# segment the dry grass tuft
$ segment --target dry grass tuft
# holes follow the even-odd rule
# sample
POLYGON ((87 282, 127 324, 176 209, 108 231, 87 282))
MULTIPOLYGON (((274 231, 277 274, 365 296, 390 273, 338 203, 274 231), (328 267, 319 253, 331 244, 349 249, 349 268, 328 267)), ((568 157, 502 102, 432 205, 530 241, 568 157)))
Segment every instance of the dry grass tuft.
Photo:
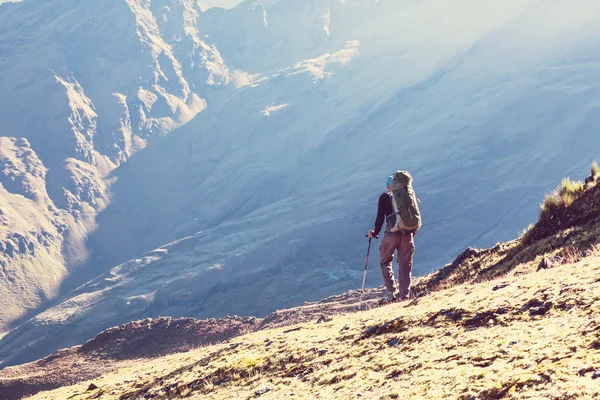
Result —
POLYGON ((595 161, 594 161, 591 166, 591 174, 590 176, 594 179, 599 179, 600 177, 600 168, 597 162, 595 161))
POLYGON ((573 181, 569 178, 564 178, 558 188, 550 194, 546 195, 545 199, 541 205, 541 209, 539 219, 543 222, 560 216, 565 209, 572 205, 575 200, 584 192, 585 186, 583 182, 579 181, 573 181))
POLYGON ((555 193, 545 195, 544 200, 541 205, 541 208, 539 216, 539 221, 546 221, 553 218, 557 214, 561 207, 561 203, 555 193))
POLYGON ((561 184, 558 189, 558 197, 560 201, 564 207, 569 207, 577 197, 579 197, 584 191, 585 187, 583 182, 579 181, 573 181, 567 177, 562 180, 561 184))
POLYGON ((530 235, 533 230, 536 224, 530 223, 527 228, 523 229, 520 234, 519 237, 521 241, 526 243, 530 242, 530 235))

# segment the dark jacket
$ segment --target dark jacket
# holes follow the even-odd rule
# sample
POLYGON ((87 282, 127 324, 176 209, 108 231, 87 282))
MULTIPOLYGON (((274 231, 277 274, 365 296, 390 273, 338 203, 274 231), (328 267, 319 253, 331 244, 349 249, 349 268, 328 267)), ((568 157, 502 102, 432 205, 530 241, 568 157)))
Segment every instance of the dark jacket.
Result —
POLYGON ((375 223, 374 236, 378 236, 385 220, 387 223, 387 217, 393 213, 393 209, 390 195, 387 193, 383 193, 380 197, 378 203, 378 208, 377 217, 375 223))

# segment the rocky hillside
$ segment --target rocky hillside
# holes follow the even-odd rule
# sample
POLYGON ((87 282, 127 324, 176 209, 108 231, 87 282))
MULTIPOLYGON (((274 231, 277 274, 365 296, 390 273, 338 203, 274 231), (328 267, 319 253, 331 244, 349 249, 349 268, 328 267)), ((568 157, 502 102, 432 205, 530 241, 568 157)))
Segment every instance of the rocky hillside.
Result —
POLYGON ((348 398, 385 399, 407 398, 514 399, 538 398, 551 399, 591 399, 600 397, 600 353, 598 307, 600 296, 600 258, 596 255, 576 263, 552 269, 444 290, 407 304, 396 304, 363 312, 336 316, 331 321, 310 323, 249 334, 226 343, 154 359, 140 361, 95 379, 34 396, 35 399, 124 399, 157 398, 231 399, 244 398, 279 399, 286 397, 331 399, 348 398))
POLYGON ((207 45, 190 29, 201 10, 191 2, 148 2, 116 0, 100 2, 28 0, 0 5, 0 38, 3 53, 0 78, 0 164, 0 197, 4 226, 0 234, 1 260, 4 279, 0 279, 0 331, 4 331, 12 323, 61 293, 82 283, 94 276, 87 237, 96 227, 96 215, 104 210, 109 201, 110 174, 155 138, 166 134, 187 122, 206 107, 207 101, 197 94, 212 84, 225 86, 231 81, 230 73, 215 49, 207 45))
MULTIPOLYGON (((0 362, 4 365, 33 361, 62 348, 81 344, 110 327, 157 316, 208 318, 234 314, 264 317, 277 309, 293 307, 356 287, 361 278, 365 231, 371 226, 384 177, 398 168, 412 171, 426 221, 417 241, 415 274, 426 275, 467 246, 491 247, 498 241, 509 239, 538 212, 535 202, 564 173, 578 172, 598 154, 598 56, 600 7, 597 1, 583 0, 575 7, 568 1, 379 0, 310 0, 246 1, 232 9, 205 9, 193 0, 108 0, 101 2, 70 0, 28 0, 0 5, 0 130, 4 170, 0 193, 5 224, 0 236, 4 280, 0 279, 0 332, 8 332, 0 341, 0 362)), ((371 271, 368 283, 379 282, 376 269, 371 271)))
POLYGON ((174 319, 163 317, 132 322, 104 331, 83 345, 61 350, 38 361, 16 367, 8 367, 0 372, 0 391, 6 400, 19 399, 24 396, 64 386, 67 382, 74 383, 97 378, 105 374, 117 371, 137 363, 139 359, 155 358, 174 353, 187 352, 196 348, 229 340, 252 332, 282 327, 309 321, 330 322, 333 316, 376 306, 378 301, 383 295, 383 289, 368 289, 365 294, 355 291, 331 297, 315 303, 308 303, 300 307, 276 311, 265 318, 247 317, 227 317, 200 321, 188 318, 174 319), (365 303, 360 303, 361 297, 365 303))
POLYGON ((600 296, 600 174, 591 177, 574 202, 557 212, 552 219, 561 221, 538 236, 531 234, 545 225, 544 218, 517 240, 481 250, 468 248, 451 264, 415 282, 412 300, 377 308, 381 290, 368 290, 361 304, 358 290, 271 314, 264 319, 231 317, 207 321, 159 319, 139 321, 105 331, 84 345, 67 349, 32 364, 6 368, 0 373, 0 387, 11 399, 43 390, 77 383, 53 392, 40 394, 34 398, 109 398, 128 399, 161 397, 174 398, 231 398, 250 397, 279 398, 286 396, 333 398, 389 398, 406 397, 483 399, 512 398, 594 398, 600 394, 596 380, 600 378, 600 322, 597 318, 600 296))
POLYGON ((353 314, 344 314, 295 326, 247 334, 223 344, 205 347, 183 353, 123 365, 118 371, 76 385, 37 395, 36 399, 72 398, 76 399, 197 398, 231 399, 257 397, 276 400, 284 397, 311 398, 445 398, 484 399, 513 398, 595 398, 599 396, 600 362, 598 303, 600 296, 600 259, 597 249, 579 262, 537 272, 524 266, 521 274, 505 276, 501 279, 446 289, 405 304, 397 304, 353 314))

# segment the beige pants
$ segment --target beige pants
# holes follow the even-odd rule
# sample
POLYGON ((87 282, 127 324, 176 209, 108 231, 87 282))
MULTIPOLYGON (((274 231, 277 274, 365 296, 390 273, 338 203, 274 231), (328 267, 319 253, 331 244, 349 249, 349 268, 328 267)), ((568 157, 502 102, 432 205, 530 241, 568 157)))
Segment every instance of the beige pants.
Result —
POLYGON ((386 232, 382 240, 379 248, 380 252, 380 267, 386 289, 393 293, 399 292, 399 298, 404 299, 409 297, 413 257, 415 249, 413 234, 409 233, 404 234, 400 232, 386 232), (393 264, 394 254, 397 249, 398 253, 398 287, 397 289, 393 271, 393 264))

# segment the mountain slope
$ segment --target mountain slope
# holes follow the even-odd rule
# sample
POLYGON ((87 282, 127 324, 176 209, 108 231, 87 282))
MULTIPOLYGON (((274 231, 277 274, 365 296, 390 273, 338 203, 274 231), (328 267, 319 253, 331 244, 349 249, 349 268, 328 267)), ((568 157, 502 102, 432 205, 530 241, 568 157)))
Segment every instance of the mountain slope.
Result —
MULTIPOLYGON (((137 95, 134 107, 138 115, 123 126, 150 126, 157 137, 182 124, 195 113, 194 89, 209 100, 207 108, 172 133, 150 140, 117 169, 105 168, 96 184, 111 182, 109 205, 104 190, 92 190, 100 213, 89 222, 95 228, 81 252, 94 251, 82 273, 88 278, 109 271, 69 294, 57 306, 31 319, 0 342, 0 357, 6 364, 32 360, 61 347, 81 343, 101 330, 135 319, 164 315, 206 318, 228 314, 261 315, 356 287, 361 277, 364 232, 372 223, 375 203, 385 176, 399 167, 413 171, 426 225, 417 238, 415 274, 425 274, 467 245, 488 246, 510 237, 536 214, 535 202, 563 172, 575 171, 598 155, 597 80, 600 7, 592 1, 573 9, 567 2, 463 2, 473 13, 465 16, 462 8, 434 1, 424 3, 356 0, 343 3, 287 0, 263 6, 247 2, 232 10, 211 9, 203 14, 188 2, 119 2, 97 10, 102 15, 127 11, 128 18, 117 30, 130 32, 131 42, 121 40, 124 55, 143 38, 141 69, 125 73, 134 81, 139 73, 153 85, 124 94, 127 99, 137 95), (463 16, 472 22, 459 29, 453 23, 463 16), (147 111, 156 112, 149 120, 139 120, 147 111), (235 25, 235 30, 218 29, 235 25)), ((124 92, 118 85, 105 93, 99 71, 85 86, 61 76, 81 121, 75 149, 83 149, 95 117, 84 95, 95 101, 97 115, 114 115, 99 106, 115 107, 111 91, 124 92)), ((83 71, 97 71, 94 59, 83 65, 83 71)), ((120 152, 101 156, 116 165, 120 152)), ((82 164, 80 176, 95 174, 82 164)), ((90 13, 89 4, 72 7, 90 13)), ((47 188, 61 188, 48 178, 47 188)), ((106 84, 120 80, 110 76, 106 84)))
POLYGON ((66 274, 63 267, 61 249, 61 234, 62 228, 59 216, 51 213, 54 207, 46 192, 44 185, 47 171, 27 140, 23 139, 0 137, 0 216, 2 223, 0 229, 0 267, 0 307, 5 318, 18 316, 24 308, 35 308, 38 304, 30 295, 50 298, 56 295, 57 285, 66 274), (31 273, 47 278, 44 280, 29 280, 31 273), (19 260, 16 268, 13 260, 19 260), (14 300, 20 297, 20 303, 14 300))
POLYGON ((508 398, 595 398, 600 395, 597 382, 600 363, 598 311, 600 259, 596 254, 577 263, 538 273, 506 277, 501 280, 446 289, 408 304, 396 304, 354 314, 340 315, 325 323, 311 323, 246 335, 227 343, 128 365, 117 373, 111 373, 91 381, 33 396, 37 399, 64 398, 87 399, 91 398, 124 399, 165 396, 169 398, 206 398, 223 399, 253 397, 276 399, 289 396, 301 398, 397 398, 401 397, 485 399, 508 398))
POLYGON ((34 156, 22 158, 22 171, 17 174, 9 166, 2 173, 2 187, 10 193, 2 195, 3 204, 19 202, 23 214, 18 218, 10 217, 0 238, 5 249, 16 244, 15 235, 25 238, 27 250, 3 251, 2 262, 12 279, 0 281, 3 302, 11 305, 0 310, 0 331, 4 331, 15 320, 55 297, 97 275, 87 264, 94 264, 86 240, 88 234, 96 228, 95 217, 109 202, 110 173, 154 138, 166 134, 186 122, 207 106, 197 93, 213 83, 227 86, 229 72, 215 48, 205 45, 191 28, 201 9, 192 2, 169 1, 148 3, 138 1, 110 0, 100 3, 73 1, 29 1, 0 5, 0 38, 3 56, 0 62, 0 118, 3 165, 13 165, 11 143, 22 143, 34 156), (33 170, 40 171, 29 188, 19 188, 18 182, 33 170), (31 202, 15 200, 13 196, 23 196, 31 202), (168 30, 162 26, 170 22, 174 25, 168 30), (36 268, 33 264, 44 264, 46 268, 36 268), (68 276, 71 283, 63 284, 68 276))
MULTIPOLYGON (((104 382, 98 391, 68 389, 70 395, 130 398, 164 396, 171 398, 208 395, 212 398, 242 396, 240 385, 256 385, 267 379, 275 385, 279 378, 299 378, 305 383, 311 383, 315 393, 341 392, 371 385, 376 376, 339 375, 329 380, 319 378, 342 370, 329 368, 333 360, 337 365, 347 358, 341 354, 350 351, 355 359, 351 366, 373 372, 381 376, 386 369, 391 370, 388 377, 402 378, 409 386, 390 385, 402 395, 410 385, 411 397, 430 392, 442 364, 446 374, 460 369, 469 375, 481 370, 473 386, 464 387, 467 380, 444 381, 444 393, 434 392, 435 396, 446 397, 462 390, 465 398, 491 398, 528 396, 526 386, 532 386, 537 396, 560 399, 569 390, 576 397, 596 393, 589 383, 599 358, 596 316, 600 265, 600 201, 600 173, 592 168, 592 176, 571 204, 553 211, 552 219, 542 219, 521 238, 483 250, 469 248, 460 254, 453 263, 415 282, 411 301, 402 306, 362 312, 376 306, 383 290, 353 291, 299 307, 276 312, 263 319, 231 317, 201 321, 161 318, 133 322, 101 333, 84 345, 62 350, 34 363, 5 369, 0 374, 0 387, 11 399, 51 388, 82 381, 104 382), (181 355, 162 359, 158 357, 229 339, 233 340, 230 349, 235 350, 248 339, 255 342, 230 353, 230 357, 204 357, 215 348, 206 347, 183 359, 181 355), (540 367, 547 372, 516 374, 508 366, 523 370, 532 369, 531 365, 520 361, 537 357, 542 344, 556 354, 568 350, 567 355, 552 357, 552 365, 540 367), (396 357, 397 350, 385 351, 386 345, 365 344, 367 339, 401 349, 413 359, 414 368, 402 370, 388 359, 396 357), (194 357, 201 356, 204 378, 188 382, 180 367, 194 357), (275 338, 288 337, 298 331, 303 333, 292 335, 304 343, 292 343, 284 339, 275 354, 270 354, 275 338), (526 337, 537 346, 516 344, 522 330, 537 332, 526 337), (493 352, 490 341, 507 348, 489 358, 476 354, 493 352), (153 358, 152 371, 147 371, 136 359, 153 358), (451 350, 451 355, 432 364, 430 356, 451 350), (164 365, 175 372, 162 379, 157 366, 164 365), (124 380, 136 389, 130 389, 112 381, 113 372, 118 372, 117 381, 124 380), (503 377, 493 385, 483 379, 493 374, 503 377), (209 372, 212 365, 226 363, 214 372, 209 372), (559 368, 553 365, 566 359, 569 363, 559 368), (325 354, 332 355, 326 362, 318 361, 325 354), (283 331, 273 329, 301 324, 283 331), (390 320, 390 312, 403 315, 390 320), (421 380, 423 368, 429 382, 421 380), (584 379, 573 380, 574 371, 584 379), (353 331, 363 333, 352 340, 353 331), (340 386, 338 382, 346 379, 351 382, 340 386), (473 330, 476 340, 467 339, 473 330), (508 357, 511 350, 521 355, 508 357), (306 352, 318 338, 318 345, 306 352), (377 351, 377 357, 364 357, 377 351), (254 338, 265 338, 258 345, 254 338), (263 331, 253 337, 247 333, 263 331), (409 375, 420 369, 419 375, 409 375), (377 359, 387 361, 379 365, 377 359), (577 330, 578 323, 585 328, 577 330)), ((284 379, 285 387, 276 386, 273 395, 278 397, 296 383, 284 379)), ((195 370, 198 361, 182 370, 195 370)), ((66 397, 67 390, 55 392, 66 397)))
MULTIPOLYGON (((365 229, 370 227, 384 177, 399 168, 412 170, 426 225, 417 238, 415 274, 426 274, 468 245, 488 247, 511 236, 536 214, 535 202, 562 174, 577 171, 598 155, 598 57, 600 5, 586 0, 573 7, 570 2, 504 1, 353 1, 280 0, 261 5, 249 0, 232 10, 210 9, 203 13, 197 3, 188 0, 80 2, 32 1, 0 6, 0 33, 7 57, 2 62, 1 93, 18 93, 17 101, 5 96, 0 101, 2 132, 15 140, 26 137, 46 171, 45 188, 54 208, 44 208, 45 217, 59 233, 51 248, 61 248, 53 267, 43 271, 22 266, 20 258, 6 261, 11 269, 28 269, 19 282, 41 282, 22 292, 23 299, 2 321, 3 327, 37 305, 77 287, 48 310, 34 316, 0 341, 0 359, 6 364, 32 360, 65 346, 81 343, 105 328, 133 320, 163 315, 205 318, 234 313, 263 316, 278 308, 297 305, 356 287, 361 279, 365 229)), ((9 304, 15 304, 19 285, 3 282, 9 304)), ((26 231, 38 223, 30 211, 26 231)), ((373 268, 369 283, 379 278, 373 268)))
POLYGON ((104 331, 83 345, 61 350, 36 362, 5 368, 0 373, 0 392, 9 400, 64 386, 66 382, 79 382, 95 378, 134 365, 141 358, 154 358, 164 355, 188 351, 195 348, 225 341, 250 332, 287 326, 316 319, 328 322, 332 315, 360 310, 359 298, 364 298, 364 305, 374 306, 383 294, 383 289, 368 289, 365 294, 355 291, 331 297, 315 303, 306 304, 297 308, 281 310, 262 319, 251 317, 229 317, 205 320, 158 318, 136 321, 104 331))
MULTIPOLYGON (((232 224, 244 238, 227 243, 230 248, 244 248, 248 243, 264 241, 253 227, 285 236, 282 226, 298 226, 298 243, 316 250, 317 254, 297 252, 305 266, 319 262, 318 248, 332 249, 341 262, 328 268, 342 270, 359 257, 359 252, 343 251, 347 230, 358 233, 370 224, 383 176, 400 167, 413 170, 428 225, 419 242, 426 251, 417 252, 416 269, 422 273, 443 262, 477 237, 481 246, 512 237, 524 219, 530 219, 536 211, 530 200, 539 197, 556 178, 582 158, 586 165, 597 153, 594 93, 599 89, 590 80, 597 63, 588 58, 596 43, 588 14, 577 15, 582 25, 554 28, 540 25, 537 37, 530 22, 546 16, 546 9, 533 9, 477 42, 468 34, 452 43, 438 43, 439 37, 420 36, 434 48, 420 63, 421 48, 413 43, 393 42, 382 56, 379 43, 390 43, 391 30, 380 28, 369 41, 364 29, 332 31, 330 38, 312 51, 328 51, 246 87, 220 107, 207 110, 182 129, 133 159, 127 168, 117 172, 118 180, 110 213, 101 216, 101 226, 92 239, 102 254, 110 254, 108 264, 118 263, 164 243, 202 231, 221 238, 232 224), (127 224, 119 214, 136 208, 152 218, 126 217, 127 224), (564 36, 561 42, 548 41, 548 30, 564 36), (122 242, 114 236, 116 229, 135 240, 122 242), (331 222, 348 226, 338 238, 331 222), (443 234, 451 229, 467 233, 468 237, 443 234), (414 70, 392 72, 398 65, 409 65, 414 70), (281 212, 285 220, 269 218, 273 211, 281 212), (531 43, 521 48, 526 31, 531 43), (402 151, 388 145, 393 142, 401 143, 402 151), (323 104, 336 104, 335 114, 323 104), (492 202, 478 196, 489 192, 492 202), (172 205, 166 214, 162 205, 166 203, 172 205), (581 37, 593 36, 582 45, 581 37), (534 51, 543 42, 546 49, 534 51), (570 84, 581 88, 570 92, 570 84), (340 198, 348 199, 340 208, 340 198)), ((380 20, 366 12, 368 1, 337 6, 340 20, 364 13, 375 21, 380 20)), ((417 15, 422 12, 383 2, 380 11, 397 16, 409 11, 417 15)), ((280 26, 275 17, 283 15, 284 5, 279 1, 279 10, 266 10, 271 25, 280 26)), ((270 48, 276 45, 259 36, 250 54, 262 54, 261 38, 270 48)), ((270 263, 274 268, 282 259, 273 255, 270 263)), ((361 244, 357 233, 351 249, 361 244)), ((244 256, 231 270, 247 262, 244 256)), ((215 255, 214 264, 226 261, 215 255)), ((260 252, 266 256, 270 251, 266 246, 260 252)), ((209 250, 219 244, 207 243, 209 250)))

